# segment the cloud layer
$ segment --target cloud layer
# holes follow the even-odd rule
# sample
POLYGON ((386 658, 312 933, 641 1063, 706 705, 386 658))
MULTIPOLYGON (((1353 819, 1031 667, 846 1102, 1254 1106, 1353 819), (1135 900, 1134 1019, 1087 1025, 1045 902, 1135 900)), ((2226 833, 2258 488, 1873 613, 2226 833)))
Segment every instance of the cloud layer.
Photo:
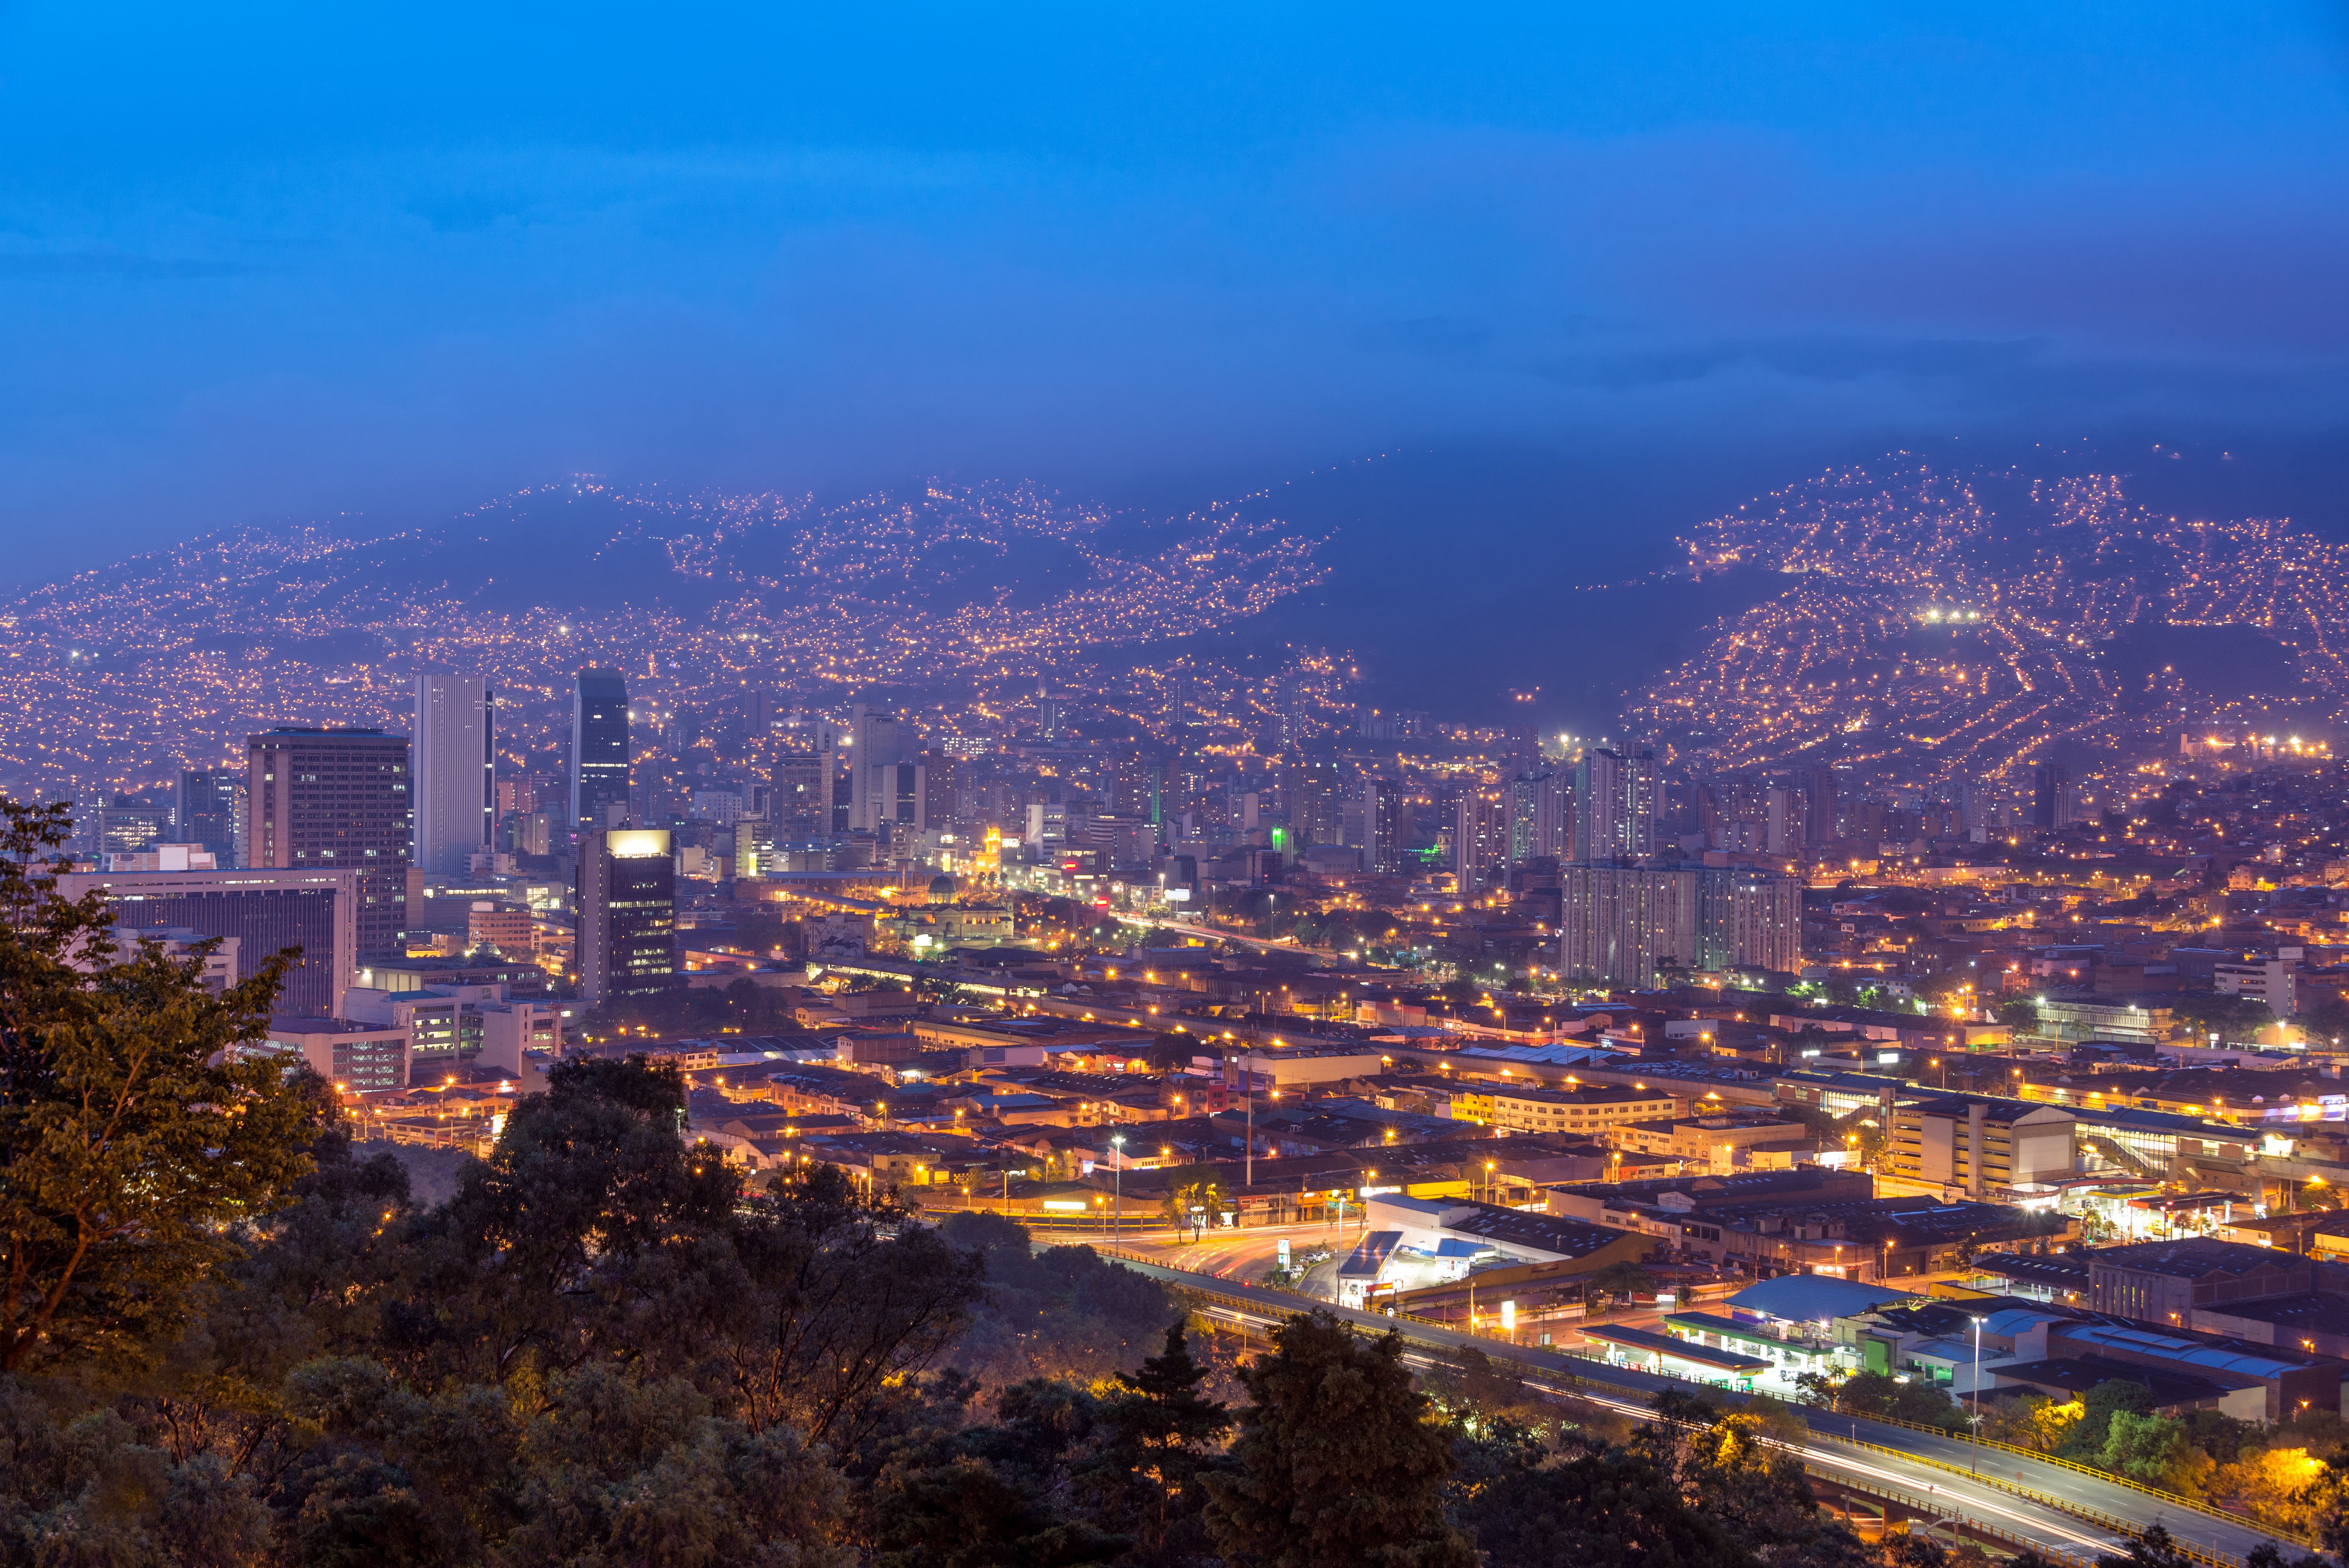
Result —
POLYGON ((1735 8, 1606 22, 1533 6, 1463 17, 1401 8, 990 15, 945 9, 794 17, 766 8, 407 7, 236 15, 33 5, 0 18, 0 503, 18 580, 105 561, 185 532, 274 517, 429 520, 484 496, 575 469, 674 483, 852 490, 927 472, 1036 477, 1120 500, 1174 476, 1235 486, 1411 441, 1560 443, 1588 452, 1782 442, 1791 456, 1882 432, 2042 438, 2150 428, 2173 439, 2340 428, 2349 413, 2342 39, 2331 11, 1969 8, 1904 24, 1870 8, 1735 8))

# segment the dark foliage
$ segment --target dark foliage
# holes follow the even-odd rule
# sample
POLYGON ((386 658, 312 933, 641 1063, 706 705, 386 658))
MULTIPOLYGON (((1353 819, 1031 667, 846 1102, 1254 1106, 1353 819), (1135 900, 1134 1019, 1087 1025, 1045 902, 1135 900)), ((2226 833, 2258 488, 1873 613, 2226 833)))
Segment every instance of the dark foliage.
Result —
POLYGON ((1370 1562, 1406 1568, 1475 1568, 1476 1554, 1470 1539, 1444 1517, 1444 1490, 1454 1463, 1444 1430, 1428 1419, 1427 1398, 1413 1389, 1398 1336, 1367 1339, 1327 1314, 1292 1317, 1273 1334, 1275 1350, 1244 1376, 1255 1403, 1242 1410, 1229 1470, 1206 1477, 1206 1532, 1219 1549, 1290 1568, 1341 1568, 1370 1562))

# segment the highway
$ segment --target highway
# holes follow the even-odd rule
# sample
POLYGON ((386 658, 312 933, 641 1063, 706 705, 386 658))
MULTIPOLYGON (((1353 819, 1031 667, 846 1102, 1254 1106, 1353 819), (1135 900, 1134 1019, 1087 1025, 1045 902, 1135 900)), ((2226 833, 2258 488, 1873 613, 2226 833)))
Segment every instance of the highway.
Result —
POLYGON ((1311 950, 1299 949, 1290 939, 1259 939, 1242 935, 1220 929, 1172 920, 1154 920, 1122 913, 1112 913, 1112 917, 1120 923, 1147 930, 1162 930, 1237 944, 1259 949, 1296 952, 1311 950))
MULTIPOLYGON (((2082 1473, 2051 1462, 1888 1423, 1806 1408, 1812 1437, 1798 1451, 1813 1468, 1850 1478, 1857 1487, 1889 1486, 1961 1520, 1989 1526, 2047 1551, 2091 1560, 2097 1553, 2127 1550, 2116 1530, 2097 1523, 2104 1519, 2139 1530, 2159 1522, 2182 1542, 2220 1560, 2239 1562, 2260 1543, 2279 1540, 2252 1525, 2166 1502, 2106 1478, 2082 1473), (2001 1486, 2039 1493, 2028 1498, 2001 1486)), ((1528 1369, 1535 1386, 1579 1396, 1644 1419, 1654 1394, 1669 1387, 1717 1398, 1720 1389, 1532 1347, 1515 1346, 1442 1327, 1331 1306, 1211 1274, 1128 1256, 1119 1262, 1177 1288, 1224 1298, 1200 1305, 1206 1315, 1259 1330, 1316 1305, 1372 1331, 1399 1330, 1408 1343, 1447 1354, 1470 1347, 1513 1359, 1528 1369), (1569 1375, 1579 1386, 1542 1385, 1544 1371, 1569 1375)), ((2292 1557, 2305 1549, 2281 1541, 2292 1557)))

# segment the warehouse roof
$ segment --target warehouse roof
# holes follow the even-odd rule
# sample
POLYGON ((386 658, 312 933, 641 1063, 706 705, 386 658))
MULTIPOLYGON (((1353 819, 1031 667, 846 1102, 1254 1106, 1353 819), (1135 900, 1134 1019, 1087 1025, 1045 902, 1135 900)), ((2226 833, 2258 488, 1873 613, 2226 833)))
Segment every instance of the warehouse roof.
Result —
POLYGON ((1830 1274, 1790 1274, 1758 1282, 1728 1298, 1727 1305, 1743 1312, 1793 1321, 1821 1322, 1866 1312, 1882 1305, 1904 1305, 1924 1299, 1889 1285, 1846 1280, 1830 1274))

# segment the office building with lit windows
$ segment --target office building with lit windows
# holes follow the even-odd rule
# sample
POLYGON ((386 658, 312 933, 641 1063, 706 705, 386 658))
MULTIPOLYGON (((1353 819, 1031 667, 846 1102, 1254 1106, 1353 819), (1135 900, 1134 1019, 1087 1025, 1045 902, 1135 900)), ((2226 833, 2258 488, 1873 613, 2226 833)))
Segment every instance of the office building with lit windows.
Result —
POLYGON ((593 1005, 660 994, 674 984, 676 881, 670 834, 662 830, 615 830, 589 834, 582 843, 578 867, 578 982, 580 997, 593 1005))
POLYGON ((341 1016, 345 993, 357 979, 357 912, 359 908, 361 872, 355 869, 325 869, 103 872, 72 872, 59 877, 59 894, 74 899, 92 891, 104 892, 113 910, 117 930, 126 941, 142 933, 166 930, 223 940, 223 952, 233 951, 233 972, 223 978, 240 981, 281 950, 300 950, 285 974, 275 1010, 280 1016, 323 1018, 341 1016))
POLYGON ((362 958, 402 952, 413 813, 410 738, 374 729, 285 727, 248 737, 247 792, 249 810, 245 865, 253 870, 350 871, 357 873, 356 942, 362 958))

